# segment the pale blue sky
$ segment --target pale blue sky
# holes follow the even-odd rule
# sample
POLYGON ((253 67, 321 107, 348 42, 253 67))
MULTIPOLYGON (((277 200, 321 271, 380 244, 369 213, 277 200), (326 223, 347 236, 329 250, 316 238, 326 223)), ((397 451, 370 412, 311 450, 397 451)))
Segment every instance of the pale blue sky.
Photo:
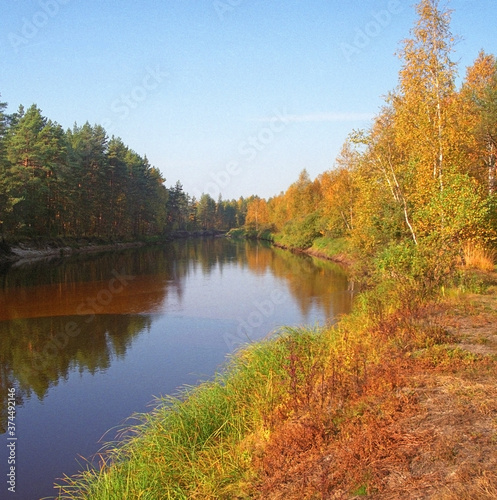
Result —
MULTIPOLYGON (((0 94, 12 113, 20 105, 38 104, 44 115, 66 127, 87 122, 101 124, 162 171, 168 186, 180 180, 189 194, 210 193, 213 197, 234 198, 256 194, 267 197, 286 189, 305 167, 313 178, 331 167, 349 131, 366 127, 383 102, 383 97, 396 86, 400 62, 394 54, 415 22, 413 2, 401 0, 201 0, 3 0, 0 9, 0 94)), ((454 9, 452 31, 462 37, 453 60, 459 61, 461 76, 482 49, 496 54, 497 36, 495 25, 497 9, 496 0, 453 0, 447 4, 454 9)))

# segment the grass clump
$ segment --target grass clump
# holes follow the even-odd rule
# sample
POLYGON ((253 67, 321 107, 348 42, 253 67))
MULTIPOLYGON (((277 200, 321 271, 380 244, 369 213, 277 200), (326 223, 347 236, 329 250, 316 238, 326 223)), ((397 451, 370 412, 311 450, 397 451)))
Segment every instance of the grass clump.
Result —
POLYGON ((351 251, 350 242, 345 238, 331 238, 324 236, 315 239, 310 249, 313 250, 329 257, 335 257, 343 255, 348 255, 351 251))
POLYGON ((87 499, 92 500, 118 498, 134 499, 201 498, 236 498, 249 489, 254 479, 253 457, 272 431, 271 414, 288 399, 297 396, 288 389, 292 388, 290 364, 293 356, 301 360, 299 366, 305 366, 305 360, 320 342, 314 332, 305 333, 289 330, 281 333, 275 340, 252 345, 233 357, 225 371, 213 380, 192 388, 186 388, 180 396, 161 398, 152 412, 135 416, 139 423, 129 427, 120 443, 108 445, 100 455, 100 465, 89 468, 76 477, 66 479, 59 486, 60 498, 87 499))
POLYGON ((468 243, 464 244, 462 249, 464 266, 469 269, 475 269, 490 272, 495 270, 496 252, 495 250, 476 245, 469 241, 468 243))

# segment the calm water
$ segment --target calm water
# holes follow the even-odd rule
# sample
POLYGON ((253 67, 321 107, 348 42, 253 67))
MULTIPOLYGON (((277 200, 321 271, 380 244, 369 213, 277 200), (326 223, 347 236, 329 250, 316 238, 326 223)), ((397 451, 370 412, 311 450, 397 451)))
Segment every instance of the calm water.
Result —
POLYGON ((125 419, 135 412, 149 411, 155 396, 176 393, 181 386, 210 378, 232 352, 245 343, 263 338, 283 325, 315 324, 335 321, 338 315, 349 311, 351 300, 345 274, 333 264, 248 242, 234 242, 223 239, 176 241, 167 246, 58 260, 13 267, 0 272, 0 389, 1 393, 0 444, 0 498, 37 499, 56 495, 53 484, 57 478, 74 474, 102 447, 102 440, 112 440, 125 419), (16 494, 8 492, 7 478, 9 456, 8 397, 13 387, 16 395, 15 440, 16 494))

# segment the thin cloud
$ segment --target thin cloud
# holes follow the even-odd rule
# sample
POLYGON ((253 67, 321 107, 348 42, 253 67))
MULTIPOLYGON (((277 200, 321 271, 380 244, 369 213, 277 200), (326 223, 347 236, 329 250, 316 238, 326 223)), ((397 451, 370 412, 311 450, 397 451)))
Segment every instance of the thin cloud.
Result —
MULTIPOLYGON (((297 114, 283 114, 278 116, 280 120, 290 123, 306 123, 329 122, 341 122, 364 121, 369 121, 373 119, 375 115, 371 113, 341 112, 319 112, 321 113, 297 114)), ((269 122, 275 119, 272 117, 263 117, 255 120, 261 122, 269 122)))

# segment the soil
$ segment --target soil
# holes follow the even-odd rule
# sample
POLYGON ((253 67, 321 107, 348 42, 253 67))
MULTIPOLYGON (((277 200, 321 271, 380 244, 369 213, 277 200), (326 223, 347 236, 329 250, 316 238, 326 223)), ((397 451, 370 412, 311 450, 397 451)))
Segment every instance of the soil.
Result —
POLYGON ((14 262, 17 264, 55 257, 67 256, 79 253, 89 253, 110 251, 143 246, 143 242, 132 242, 108 243, 104 244, 96 242, 89 242, 85 240, 77 245, 70 246, 61 242, 55 242, 37 243, 33 242, 19 243, 10 246, 4 245, 0 250, 0 263, 10 263, 14 262))
MULTIPOLYGON (((485 273, 486 291, 482 294, 462 294, 431 305, 414 319, 418 328, 440 333, 443 342, 409 353, 406 357, 383 361, 379 373, 371 376, 370 388, 365 387, 358 400, 360 411, 342 424, 340 431, 334 431, 327 423, 322 425, 304 412, 279 425, 274 433, 263 458, 264 479, 259 490, 263 499, 355 499, 408 500, 412 499, 461 500, 497 500, 497 273, 485 273)), ((318 421, 325 418, 319 413, 318 421)))

